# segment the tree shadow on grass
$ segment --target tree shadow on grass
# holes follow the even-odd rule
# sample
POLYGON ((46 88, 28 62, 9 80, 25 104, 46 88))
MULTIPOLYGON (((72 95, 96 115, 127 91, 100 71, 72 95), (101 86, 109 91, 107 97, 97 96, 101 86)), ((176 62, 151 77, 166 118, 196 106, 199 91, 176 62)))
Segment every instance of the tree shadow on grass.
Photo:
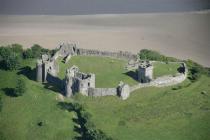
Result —
POLYGON ((5 93, 5 95, 12 97, 17 97, 17 96, 14 91, 14 88, 4 88, 0 89, 5 93))
POLYGON ((19 75, 23 75, 27 77, 29 79, 35 81, 36 79, 36 68, 32 69, 31 67, 27 66, 20 68, 18 72, 16 73, 19 75))
POLYGON ((80 126, 84 124, 84 122, 82 122, 83 120, 81 117, 80 110, 79 108, 75 108, 75 107, 72 103, 60 102, 57 104, 60 109, 69 111, 70 112, 75 112, 77 114, 77 118, 72 118, 72 121, 75 123, 74 128, 73 130, 78 133, 78 136, 75 137, 75 140, 81 140, 83 139, 82 134, 83 136, 84 129, 80 127, 80 126))
POLYGON ((76 111, 72 103, 60 102, 56 105, 60 108, 60 109, 70 111, 68 112, 73 112, 71 111, 75 112, 76 112, 76 111))
POLYGON ((112 138, 108 137, 104 132, 99 129, 96 129, 94 123, 93 124, 90 120, 91 114, 85 111, 83 105, 78 103, 70 103, 60 102, 57 104, 61 109, 75 112, 75 113, 77 117, 72 119, 72 120, 75 124, 74 127, 74 131, 77 132, 78 136, 74 137, 75 140, 91 140, 97 138, 97 139, 112 140, 112 138))
POLYGON ((130 77, 136 81, 138 81, 137 74, 135 71, 129 71, 125 73, 122 73, 130 77))

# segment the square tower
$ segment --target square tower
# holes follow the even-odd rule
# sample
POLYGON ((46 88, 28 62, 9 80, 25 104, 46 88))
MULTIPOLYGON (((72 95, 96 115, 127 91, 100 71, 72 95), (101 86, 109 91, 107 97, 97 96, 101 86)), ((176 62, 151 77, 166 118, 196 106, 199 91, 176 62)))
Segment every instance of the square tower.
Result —
POLYGON ((137 70, 138 76, 138 81, 141 83, 146 83, 150 82, 153 78, 153 68, 152 64, 148 61, 145 61, 141 63, 140 64, 137 70))

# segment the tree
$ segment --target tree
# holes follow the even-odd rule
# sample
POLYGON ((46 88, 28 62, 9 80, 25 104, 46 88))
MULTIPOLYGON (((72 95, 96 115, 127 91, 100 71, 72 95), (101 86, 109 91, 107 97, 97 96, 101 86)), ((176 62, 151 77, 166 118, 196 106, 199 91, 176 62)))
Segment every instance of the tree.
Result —
POLYGON ((176 58, 170 57, 165 56, 156 51, 146 49, 142 49, 139 54, 139 58, 142 60, 160 61, 169 62, 169 61, 173 62, 178 61, 176 58))
POLYGON ((25 59, 30 58, 34 58, 34 55, 32 49, 29 48, 27 49, 23 52, 23 56, 25 59))
POLYGON ((16 96, 21 96, 25 93, 26 89, 26 85, 24 80, 21 78, 20 77, 17 81, 17 83, 14 91, 16 96))
POLYGON ((23 52, 23 56, 25 59, 30 58, 37 58, 41 57, 42 54, 50 54, 50 55, 54 54, 57 50, 51 50, 43 48, 39 45, 38 44, 34 44, 32 47, 27 49, 23 52))
POLYGON ((9 70, 14 70, 18 68, 19 68, 21 60, 21 56, 22 55, 18 54, 17 47, 14 51, 11 47, 0 47, 0 58, 1 68, 9 70))
POLYGON ((23 46, 19 44, 11 44, 13 45, 9 46, 12 50, 14 52, 20 55, 21 56, 22 56, 23 50, 23 46))
POLYGON ((11 70, 15 70, 19 68, 21 62, 21 58, 15 53, 12 53, 4 60, 5 62, 6 69, 11 70))
POLYGON ((40 57, 42 53, 42 47, 40 45, 36 44, 34 44, 31 48, 31 49, 33 53, 33 57, 36 58, 40 57))

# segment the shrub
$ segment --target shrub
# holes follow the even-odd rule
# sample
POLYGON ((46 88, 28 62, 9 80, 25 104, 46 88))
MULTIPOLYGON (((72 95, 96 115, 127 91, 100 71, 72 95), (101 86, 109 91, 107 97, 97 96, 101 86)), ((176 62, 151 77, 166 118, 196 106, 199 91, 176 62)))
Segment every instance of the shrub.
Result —
POLYGON ((177 59, 172 57, 168 57, 160 54, 159 52, 146 49, 142 49, 139 54, 140 59, 144 60, 159 61, 169 62, 167 61, 175 62, 179 60, 177 59))
POLYGON ((107 136, 103 131, 99 130, 95 130, 97 129, 90 131, 89 130, 87 137, 85 137, 85 140, 112 140, 112 138, 107 136))
POLYGON ((172 88, 172 90, 178 90, 182 88, 182 86, 180 85, 177 86, 172 88))
POLYGON ((189 71, 188 76, 189 80, 191 80, 193 82, 197 80, 201 77, 202 73, 204 75, 208 75, 208 68, 205 68, 201 65, 197 63, 192 61, 193 60, 186 60, 185 62, 187 66, 189 71))
POLYGON ((17 81, 17 83, 14 91, 16 96, 21 96, 25 93, 26 89, 26 85, 24 80, 21 78, 20 77, 17 81))

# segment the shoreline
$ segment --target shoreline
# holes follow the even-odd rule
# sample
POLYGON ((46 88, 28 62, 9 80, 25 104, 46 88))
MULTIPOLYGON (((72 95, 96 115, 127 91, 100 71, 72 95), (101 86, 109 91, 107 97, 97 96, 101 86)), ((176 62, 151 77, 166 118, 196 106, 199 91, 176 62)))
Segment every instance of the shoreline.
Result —
POLYGON ((142 49, 151 49, 159 52, 165 55, 175 57, 181 59, 190 59, 205 66, 210 66, 210 56, 208 52, 210 52, 210 42, 208 38, 210 35, 209 23, 210 25, 210 11, 175 13, 146 13, 134 14, 88 15, 75 15, 71 16, 61 15, 56 16, 54 15, 16 15, 4 16, 0 15, 0 45, 4 45, 8 44, 17 43, 21 44, 25 47, 29 47, 35 44, 39 44, 43 47, 52 49, 58 47, 59 44, 68 42, 69 43, 75 43, 81 48, 116 51, 128 51, 133 53, 137 53, 142 49))

